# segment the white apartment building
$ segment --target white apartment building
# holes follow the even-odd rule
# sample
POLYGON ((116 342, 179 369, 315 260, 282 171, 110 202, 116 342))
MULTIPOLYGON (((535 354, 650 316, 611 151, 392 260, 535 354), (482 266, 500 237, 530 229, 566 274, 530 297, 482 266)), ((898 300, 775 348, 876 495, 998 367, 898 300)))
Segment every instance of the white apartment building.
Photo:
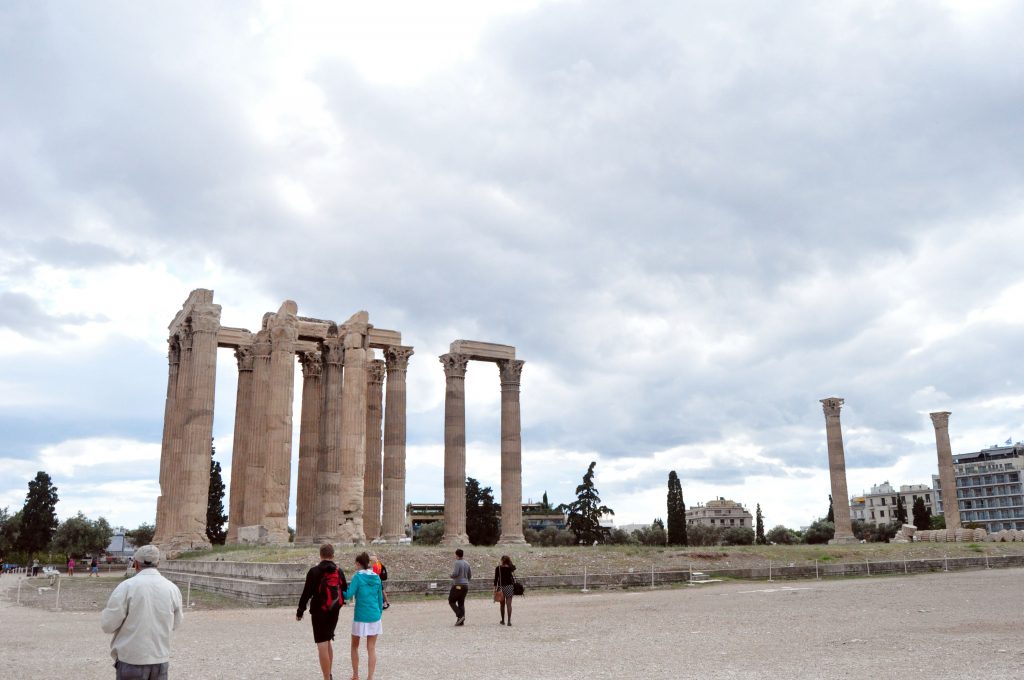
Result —
POLYGON ((887 481, 871 487, 871 492, 852 497, 850 503, 851 520, 859 519, 874 525, 882 525, 897 521, 897 498, 902 497, 904 501, 908 523, 913 523, 913 504, 921 496, 924 500, 925 507, 935 513, 933 502, 934 492, 930 486, 922 484, 901 485, 898 491, 887 481))

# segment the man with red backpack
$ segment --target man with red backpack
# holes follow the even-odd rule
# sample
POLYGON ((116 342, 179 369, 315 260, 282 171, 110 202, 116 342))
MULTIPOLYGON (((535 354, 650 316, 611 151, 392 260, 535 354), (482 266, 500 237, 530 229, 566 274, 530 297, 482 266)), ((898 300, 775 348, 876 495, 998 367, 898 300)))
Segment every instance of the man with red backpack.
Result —
POLYGON ((318 651, 319 661, 324 680, 330 680, 333 660, 333 647, 331 643, 334 637, 341 607, 345 604, 342 595, 347 588, 347 583, 344 574, 333 561, 334 549, 331 544, 323 544, 318 552, 322 561, 308 571, 296 615, 296 620, 300 622, 309 603, 314 637, 318 651))

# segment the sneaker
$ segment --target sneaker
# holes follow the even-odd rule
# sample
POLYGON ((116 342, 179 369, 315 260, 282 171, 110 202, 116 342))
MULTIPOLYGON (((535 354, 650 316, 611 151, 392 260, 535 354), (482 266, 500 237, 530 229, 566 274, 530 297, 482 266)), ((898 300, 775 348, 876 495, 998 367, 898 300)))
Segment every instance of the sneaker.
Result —
POLYGON ((455 626, 463 626, 465 622, 465 618, 464 616, 458 618, 456 623, 455 626))

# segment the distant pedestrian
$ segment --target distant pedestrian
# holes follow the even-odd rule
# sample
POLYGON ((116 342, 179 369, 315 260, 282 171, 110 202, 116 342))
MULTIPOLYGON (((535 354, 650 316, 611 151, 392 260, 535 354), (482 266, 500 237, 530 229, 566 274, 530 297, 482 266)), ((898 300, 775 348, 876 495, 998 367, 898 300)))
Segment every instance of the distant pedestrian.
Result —
POLYGON ((371 565, 374 572, 379 577, 381 581, 384 604, 383 607, 385 609, 389 608, 390 604, 387 592, 387 588, 388 572, 386 567, 382 562, 377 554, 371 554, 370 557, 371 565))
POLYGON ((73 576, 75 566, 75 562, 73 558, 69 557, 67 566, 67 570, 68 576, 73 576))
POLYGON ((515 584, 514 572, 516 568, 508 555, 504 555, 495 569, 493 582, 494 588, 501 612, 501 625, 506 625, 506 614, 507 616, 507 625, 511 626, 512 601, 514 596, 515 584))
POLYGON ((307 572, 305 584, 296 613, 296 620, 301 622, 308 603, 310 611, 314 640, 317 647, 319 663, 324 680, 331 680, 333 660, 333 641, 340 611, 344 603, 344 594, 346 587, 345 575, 334 562, 334 547, 330 544, 322 544, 319 551, 321 561, 307 572))
POLYGON ((182 597, 178 587, 159 573, 160 551, 155 545, 146 545, 136 550, 133 557, 137 575, 120 583, 114 590, 101 614, 101 625, 104 632, 112 635, 111 650, 117 680, 168 680, 171 643, 171 632, 179 626, 183 619, 182 597))
POLYGON ((449 595, 449 604, 456 616, 456 626, 464 626, 466 617, 465 602, 471 578, 471 568, 468 562, 463 559, 464 551, 460 548, 455 551, 456 559, 453 565, 451 577, 452 585, 449 595))
POLYGON ((33 559, 31 569, 32 576, 38 576, 39 569, 40 567, 38 559, 33 559))
POLYGON ((382 632, 382 614, 384 603, 384 598, 381 580, 372 567, 369 555, 365 551, 355 558, 355 563, 359 570, 354 574, 352 582, 344 594, 346 600, 356 600, 351 635, 351 653, 352 677, 357 680, 359 660, 358 652, 360 639, 365 637, 368 659, 367 663, 368 671, 367 680, 373 680, 376 663, 376 654, 375 647, 377 638, 382 632))
POLYGON ((90 575, 98 577, 99 571, 98 561, 97 557, 93 556, 91 560, 90 567, 90 575))

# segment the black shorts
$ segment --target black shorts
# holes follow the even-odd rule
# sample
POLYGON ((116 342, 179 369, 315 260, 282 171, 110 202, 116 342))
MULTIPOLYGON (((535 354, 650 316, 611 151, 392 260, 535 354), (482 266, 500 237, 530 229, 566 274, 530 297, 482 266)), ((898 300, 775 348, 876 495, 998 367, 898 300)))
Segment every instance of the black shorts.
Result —
POLYGON ((337 607, 327 613, 319 609, 311 609, 311 616, 314 639, 316 643, 331 641, 334 639, 336 626, 338 621, 341 608, 337 607))

